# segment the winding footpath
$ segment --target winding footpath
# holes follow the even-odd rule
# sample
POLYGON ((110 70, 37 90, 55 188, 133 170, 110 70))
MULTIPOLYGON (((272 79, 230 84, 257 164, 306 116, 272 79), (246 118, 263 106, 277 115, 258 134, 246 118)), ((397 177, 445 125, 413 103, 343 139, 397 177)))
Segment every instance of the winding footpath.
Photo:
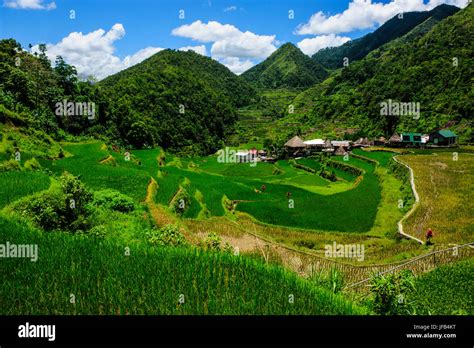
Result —
POLYGON ((393 157, 394 160, 398 163, 404 166, 409 169, 410 175, 410 182, 411 188, 415 198, 415 202, 412 207, 398 223, 398 230, 401 235, 408 238, 416 241, 421 244, 425 243, 421 240, 415 237, 404 232, 403 227, 403 222, 414 212, 418 205, 420 200, 419 196, 416 190, 414 178, 414 174, 412 168, 398 159, 398 155, 393 157))

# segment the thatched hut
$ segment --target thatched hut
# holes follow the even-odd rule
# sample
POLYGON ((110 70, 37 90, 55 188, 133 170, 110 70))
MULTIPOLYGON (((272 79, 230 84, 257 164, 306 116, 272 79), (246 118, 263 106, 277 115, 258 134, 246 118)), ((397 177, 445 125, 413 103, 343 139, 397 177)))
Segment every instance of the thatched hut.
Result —
POLYGON ((335 155, 338 155, 343 156, 347 154, 347 152, 342 145, 340 146, 339 146, 335 152, 335 155))
POLYGON ((299 136, 296 136, 292 138, 284 144, 284 147, 290 149, 301 149, 306 147, 305 143, 303 141, 299 136))
POLYGON ((306 145, 300 137, 296 136, 295 136, 284 144, 284 147, 288 155, 294 157, 302 155, 303 151, 306 147, 306 145))

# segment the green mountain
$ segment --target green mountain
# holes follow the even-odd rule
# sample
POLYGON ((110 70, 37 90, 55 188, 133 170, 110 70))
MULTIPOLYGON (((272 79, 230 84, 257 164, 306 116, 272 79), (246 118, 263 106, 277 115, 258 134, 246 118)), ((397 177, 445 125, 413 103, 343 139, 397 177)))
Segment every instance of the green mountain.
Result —
POLYGON ((255 93, 252 87, 246 81, 241 79, 226 67, 215 60, 192 51, 176 51, 168 49, 156 54, 144 61, 126 70, 114 75, 108 77, 99 83, 104 86, 112 86, 125 76, 143 72, 150 68, 160 70, 165 70, 169 65, 180 69, 184 69, 193 75, 197 78, 208 82, 209 86, 216 90, 221 92, 234 106, 239 107, 249 104, 255 93))
POLYGON ((191 52, 165 50, 134 66, 96 83, 89 81, 79 81, 76 70, 59 57, 53 69, 46 53, 46 47, 42 45, 40 54, 33 55, 27 52, 13 39, 0 40, 0 122, 43 131, 58 140, 71 135, 83 135, 105 138, 114 143, 139 148, 158 145, 170 150, 188 153, 213 153, 222 145, 222 141, 236 119, 236 108, 250 103, 256 92, 249 83, 235 75, 223 65, 210 58, 191 52), (69 103, 94 103, 94 116, 58 113, 58 104, 69 103))
POLYGON ((196 53, 168 50, 164 50, 154 55, 141 63, 102 80, 99 85, 111 99, 111 112, 115 117, 119 133, 118 138, 125 139, 136 147, 157 144, 169 150, 190 153, 207 153, 216 151, 220 147, 226 133, 232 126, 236 119, 235 107, 247 104, 254 93, 250 85, 236 76, 225 67, 211 58, 202 56, 196 53))
POLYGON ((402 19, 397 15, 385 23, 375 31, 360 38, 346 43, 338 47, 333 47, 322 49, 313 55, 312 59, 327 68, 332 69, 343 67, 344 58, 349 58, 349 63, 364 58, 370 52, 387 43, 408 33, 422 24, 424 24, 412 35, 416 35, 425 33, 441 20, 454 14, 459 11, 458 7, 442 4, 430 11, 404 13, 402 19))
POLYGON ((368 135, 389 135, 395 130, 405 130, 428 132, 448 124, 456 124, 457 131, 467 140, 472 139, 470 121, 472 119, 474 94, 472 87, 473 83, 473 50, 474 24, 472 20, 474 13, 472 5, 441 21, 421 37, 414 36, 411 41, 403 37, 379 48, 363 59, 335 72, 324 82, 299 94, 292 103, 296 114, 284 117, 299 121, 312 128, 324 127, 325 124, 331 125, 336 121, 341 124, 362 129, 368 135), (404 116, 385 116, 381 111, 381 103, 389 101, 420 104, 420 117, 404 116))
POLYGON ((311 86, 323 80, 328 74, 321 65, 312 60, 294 45, 290 43, 286 43, 280 47, 264 61, 248 70, 242 74, 242 78, 250 82, 255 86, 259 88, 269 89, 286 88, 302 88, 311 86))

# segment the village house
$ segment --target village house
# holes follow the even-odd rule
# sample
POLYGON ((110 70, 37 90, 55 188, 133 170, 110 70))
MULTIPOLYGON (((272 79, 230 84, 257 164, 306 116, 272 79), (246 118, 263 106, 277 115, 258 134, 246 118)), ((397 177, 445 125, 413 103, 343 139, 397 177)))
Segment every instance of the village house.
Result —
POLYGON ((304 150, 306 147, 306 145, 303 141, 299 136, 295 136, 288 141, 284 144, 284 147, 288 156, 293 157, 295 157, 303 155, 304 150))
POLYGON ((452 146, 457 144, 457 135, 451 131, 447 129, 436 131, 429 135, 429 143, 436 146, 452 146))
POLYGON ((356 141, 354 142, 353 146, 356 147, 366 147, 370 146, 370 143, 367 137, 363 138, 360 138, 356 141))
POLYGON ((347 140, 342 141, 334 140, 336 141, 331 141, 331 145, 335 148, 342 147, 345 149, 343 150, 349 150, 350 146, 350 141, 345 141, 347 140))
POLYGON ((306 146, 306 150, 307 154, 310 154, 314 152, 319 152, 323 150, 325 143, 326 142, 322 139, 311 139, 313 140, 304 141, 304 143, 306 146))
POLYGON ((342 145, 337 148, 337 150, 333 153, 337 156, 344 156, 348 154, 347 150, 346 150, 342 145))

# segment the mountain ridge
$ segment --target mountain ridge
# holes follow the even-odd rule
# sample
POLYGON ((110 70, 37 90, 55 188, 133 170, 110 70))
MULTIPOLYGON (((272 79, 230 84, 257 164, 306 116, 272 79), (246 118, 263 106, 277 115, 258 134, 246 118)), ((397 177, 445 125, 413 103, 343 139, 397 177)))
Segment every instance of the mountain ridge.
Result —
POLYGON ((251 83, 258 88, 265 89, 292 88, 302 88, 309 87, 323 80, 328 74, 321 65, 313 61, 292 43, 286 43, 281 46, 266 59, 262 62, 251 68, 242 74, 241 77, 251 83))
POLYGON ((386 22, 375 31, 357 39, 348 42, 338 47, 331 47, 323 49, 317 52, 310 58, 317 62, 328 69, 334 69, 344 67, 344 59, 347 58, 349 63, 363 58, 372 51, 392 41, 405 35, 424 22, 432 18, 434 23, 433 25, 442 20, 458 12, 460 9, 454 6, 442 4, 429 11, 403 13, 403 17, 399 18, 400 15, 396 15, 386 22))

